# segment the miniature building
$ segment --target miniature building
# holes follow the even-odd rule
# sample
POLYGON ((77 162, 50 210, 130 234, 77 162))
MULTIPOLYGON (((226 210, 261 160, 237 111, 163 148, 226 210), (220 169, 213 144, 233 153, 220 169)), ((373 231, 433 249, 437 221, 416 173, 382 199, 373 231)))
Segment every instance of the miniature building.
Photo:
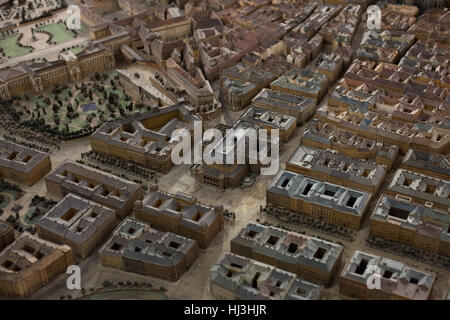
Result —
POLYGON ((330 84, 335 82, 337 78, 343 69, 344 61, 343 57, 338 53, 323 54, 319 55, 315 63, 317 67, 317 72, 322 74, 326 76, 330 84))
POLYGON ((140 220, 148 223, 159 230, 172 232, 197 241, 198 246, 202 248, 207 248, 210 243, 218 233, 222 230, 224 221, 222 205, 208 206, 201 203, 193 196, 179 192, 172 194, 155 189, 151 192, 141 201, 137 201, 134 206, 134 213, 136 218, 140 220))
POLYGON ((171 159, 171 153, 173 146, 178 142, 171 139, 175 129, 186 129, 193 132, 194 121, 200 121, 200 118, 194 114, 192 108, 182 104, 175 104, 175 105, 159 108, 145 112, 135 117, 114 122, 106 123, 90 136, 91 146, 92 150, 129 161, 135 162, 163 173, 168 173, 173 166, 171 159))
POLYGON ((209 82, 205 79, 201 70, 197 67, 186 68, 187 70, 178 64, 171 58, 169 58, 166 63, 168 76, 184 90, 186 91, 189 100, 195 107, 208 106, 213 105, 216 101, 213 91, 209 82))
POLYGON ((269 185, 266 193, 267 197, 266 201, 269 206, 285 208, 290 211, 324 221, 333 224, 350 228, 356 230, 360 228, 361 222, 369 207, 369 201, 372 195, 370 193, 356 190, 317 180, 292 172, 281 170, 269 185))
POLYGON ((171 19, 161 20, 156 20, 149 23, 148 26, 151 32, 159 34, 164 41, 171 41, 188 38, 191 34, 191 20, 186 16, 180 16, 171 19))
POLYGON ((341 10, 343 6, 333 4, 329 4, 325 3, 326 4, 318 5, 317 7, 307 18, 307 19, 298 25, 294 30, 298 31, 297 30, 306 35, 310 38, 320 30, 323 26, 337 15, 341 10))
POLYGON ((5 97, 9 98, 29 92, 39 93, 52 87, 57 84, 77 81, 91 74, 108 70, 115 66, 114 53, 110 47, 111 45, 115 45, 115 41, 119 41, 114 36, 112 40, 105 38, 93 43, 82 51, 76 54, 69 51, 61 53, 60 60, 49 62, 36 63, 34 62, 23 62, 17 66, 7 67, 0 69, 0 94, 5 97), (112 44, 106 43, 105 41, 111 42, 112 44))
POLYGON ((259 130, 264 128, 259 124, 251 123, 240 119, 233 127, 228 130, 220 141, 209 141, 208 152, 205 147, 204 153, 207 152, 211 157, 223 159, 221 164, 215 161, 211 164, 204 162, 194 169, 196 180, 205 184, 209 184, 222 189, 233 187, 237 187, 246 177, 250 173, 259 174, 262 167, 271 166, 266 161, 270 162, 271 150, 271 145, 279 145, 279 137, 272 137, 269 133, 266 136, 260 135, 259 130), (258 151, 251 147, 247 147, 252 139, 258 146, 258 151), (228 159, 232 159, 234 164, 229 164, 228 159))
POLYGON ((309 119, 314 113, 316 105, 314 99, 303 97, 265 88, 259 92, 259 93, 252 101, 252 105, 257 107, 291 116, 296 118, 298 124, 302 124, 309 120, 309 119))
POLYGON ((58 275, 65 272, 69 266, 74 264, 72 252, 69 246, 65 245, 57 245, 48 241, 43 240, 26 232, 24 232, 15 242, 11 244, 0 253, 0 294, 9 297, 27 297, 47 284, 58 275))
POLYGON ((169 232, 163 232, 151 229, 149 225, 134 218, 127 217, 116 229, 112 236, 100 250, 100 259, 103 266, 114 268, 147 276, 155 277, 170 281, 176 281, 186 272, 196 259, 198 255, 198 248, 195 240, 188 239, 169 232))
POLYGON ((15 241, 14 228, 8 223, 1 221, 0 222, 0 252, 6 247, 15 241))
POLYGON ((271 83, 270 88, 276 90, 290 94, 297 95, 313 99, 317 102, 320 101, 326 92, 328 87, 328 82, 327 78, 324 74, 307 69, 303 69, 299 70, 293 69, 276 80, 271 83))
POLYGON ((103 206, 113 209, 117 217, 122 219, 129 214, 135 201, 142 198, 142 189, 139 184, 123 179, 111 174, 69 160, 67 160, 45 177, 47 191, 52 194, 61 198, 70 193, 80 196, 84 198, 98 203, 103 206))
POLYGON ((356 53, 357 57, 364 60, 368 60, 392 63, 398 62, 399 58, 402 57, 415 41, 415 35, 395 30, 369 30, 364 33, 359 50, 356 53))
POLYGON ((450 161, 448 157, 441 155, 423 152, 422 151, 410 149, 406 154, 402 162, 400 167, 406 170, 415 172, 429 176, 435 177, 439 179, 448 179, 450 176, 450 161))
POLYGON ((232 111, 238 111, 248 106, 252 98, 263 88, 268 86, 274 80, 292 67, 285 59, 282 59, 276 55, 269 57, 266 59, 253 52, 246 55, 242 62, 238 63, 233 66, 221 71, 221 89, 224 94, 224 98, 232 111))
POLYGON ((427 40, 425 41, 419 40, 412 46, 400 61, 399 65, 409 72, 417 74, 412 80, 425 84, 431 81, 434 84, 443 88, 448 87, 449 82, 448 77, 450 72, 446 68, 448 61, 450 58, 450 44, 441 43, 431 40, 427 40))
POLYGON ((363 252, 356 250, 344 269, 340 275, 339 284, 339 288, 340 294, 359 299, 364 299, 401 300, 428 300, 437 275, 428 273, 409 267, 401 262, 363 252), (379 271, 381 289, 369 289, 368 284, 369 278, 377 268, 379 271))
POLYGON ((370 233, 375 236, 389 240, 406 244, 419 249, 442 255, 450 256, 450 217, 448 213, 432 209, 424 206, 385 196, 382 196, 379 201, 372 215, 371 220, 370 233))
POLYGON ((96 247, 104 241, 109 234, 113 231, 117 224, 115 214, 113 210, 76 196, 72 194, 68 194, 57 204, 44 215, 35 225, 40 238, 59 244, 65 244, 71 247, 73 254, 85 259, 91 254, 96 247))
POLYGON ((415 17, 418 13, 419 9, 415 6, 409 5, 398 5, 384 2, 381 6, 382 17, 381 24, 381 29, 388 29, 394 30, 407 31, 416 21, 415 17))
POLYGON ((357 29, 361 14, 363 10, 361 5, 355 4, 349 4, 333 19, 329 22, 320 30, 320 34, 323 36, 324 40, 328 42, 333 44, 333 47, 350 47, 355 33, 357 29))
POLYGON ((217 299, 236 300, 320 300, 322 287, 315 284, 311 283, 299 278, 293 273, 284 271, 269 265, 237 255, 230 253, 224 253, 220 259, 212 268, 210 272, 210 288, 212 296, 217 299))
POLYGON ((279 137, 281 142, 285 144, 289 140, 296 129, 296 120, 294 117, 278 113, 278 112, 269 111, 256 107, 251 106, 241 115, 240 119, 247 122, 263 126, 261 127, 270 131, 275 129, 279 131, 279 137))
POLYGON ((240 255, 266 263, 295 274, 299 277, 306 280, 326 285, 330 284, 332 280, 336 275, 340 266, 343 246, 319 239, 273 227, 268 227, 258 224, 248 223, 231 242, 231 252, 240 255))
POLYGON ((43 152, 1 139, 0 140, 0 176, 12 181, 31 186, 47 174, 51 169, 51 164, 49 155, 43 152))
POLYGON ((379 142, 399 146, 402 153, 406 153, 410 148, 417 149, 427 152, 434 153, 443 153, 450 144, 450 134, 440 133, 438 129, 425 131, 421 130, 429 127, 421 126, 410 123, 405 123, 392 120, 388 120, 382 119, 381 115, 376 115, 370 119, 364 114, 355 112, 344 119, 341 114, 331 114, 330 109, 326 106, 318 109, 315 116, 323 122, 332 122, 333 126, 337 126, 345 130, 349 130, 361 136, 379 142))
MULTIPOLYGON (((450 11, 446 9, 430 9, 418 18, 415 24, 408 29, 408 32, 414 34, 418 39, 423 40, 432 39, 441 42, 445 43, 450 44, 450 38, 448 24, 449 19, 450 15, 450 11)), ((425 6, 428 5, 432 8, 434 4, 432 3, 443 0, 431 1, 420 1, 425 3, 425 6)))
POLYGON ((369 139, 399 146, 403 155, 410 149, 417 149, 425 152, 445 154, 450 144, 450 137, 448 133, 449 115, 446 105, 447 88, 434 84, 432 78, 427 82, 423 83, 423 72, 417 69, 385 63, 362 62, 356 59, 331 95, 327 105, 319 107, 315 115, 322 123, 329 123, 342 129, 349 130, 369 139))
POLYGON ((208 42, 203 42, 199 43, 199 57, 204 69, 205 75, 209 81, 213 81, 219 78, 220 71, 229 67, 238 62, 245 55, 255 49, 258 43, 257 35, 255 32, 237 27, 223 34, 223 37, 219 39, 213 39, 208 42))
POLYGON ((329 150, 320 150, 300 145, 300 146, 286 165, 286 170, 308 176, 317 179, 334 183, 359 190, 361 190, 376 194, 387 176, 387 166, 374 163, 370 161, 364 161, 352 158, 348 156, 339 154, 329 150))
POLYGON ((430 177, 425 175, 402 169, 398 169, 390 182, 386 191, 387 194, 398 198, 424 205, 429 208, 434 208, 450 212, 450 181, 430 177))
POLYGON ((227 103, 232 111, 238 111, 243 109, 249 105, 252 99, 258 92, 260 88, 256 84, 246 81, 237 80, 222 76, 221 79, 221 89, 224 99, 227 103))

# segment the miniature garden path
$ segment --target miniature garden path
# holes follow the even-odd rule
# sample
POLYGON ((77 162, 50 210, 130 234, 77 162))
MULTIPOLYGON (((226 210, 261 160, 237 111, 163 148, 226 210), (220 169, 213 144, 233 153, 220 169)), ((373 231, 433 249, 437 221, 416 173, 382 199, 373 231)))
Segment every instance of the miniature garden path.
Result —
POLYGON ((39 48, 44 47, 47 45, 46 43, 49 38, 49 35, 42 33, 35 32, 35 36, 36 40, 34 42, 32 39, 32 33, 30 32, 24 32, 23 35, 22 40, 21 38, 20 43, 23 45, 30 45, 36 49, 32 52, 34 52, 39 49, 39 48))
MULTIPOLYGON (((36 50, 28 54, 23 55, 15 58, 12 58, 7 61, 0 64, 0 69, 8 66, 12 66, 20 63, 26 61, 43 57, 48 57, 54 55, 55 57, 60 53, 62 49, 73 46, 81 45, 86 44, 89 40, 88 36, 84 36, 79 35, 78 37, 74 39, 64 43, 59 44, 43 50, 36 50)), ((41 34, 43 33, 36 33, 36 35, 41 34)), ((31 33, 30 36, 31 38, 31 33)), ((52 59, 47 59, 50 60, 52 59)))

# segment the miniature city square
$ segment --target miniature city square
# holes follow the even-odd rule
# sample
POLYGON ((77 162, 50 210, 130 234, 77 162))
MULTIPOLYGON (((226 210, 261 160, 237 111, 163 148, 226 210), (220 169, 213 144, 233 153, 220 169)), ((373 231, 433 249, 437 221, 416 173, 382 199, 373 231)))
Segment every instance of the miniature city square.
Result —
POLYGON ((240 299, 311 300, 378 299, 439 300, 450 299, 450 2, 442 0, 373 1, 369 0, 79 0, 1 0, 0 10, 0 299, 240 299), (223 137, 202 142, 201 151, 211 142, 226 144, 220 155, 243 156, 247 162, 175 164, 172 156, 179 144, 178 129, 193 136, 198 122, 204 130, 215 128, 223 137), (236 135, 230 144, 226 142, 231 129, 237 132, 266 129, 269 156, 279 149, 279 166, 273 175, 262 174, 268 165, 237 145, 249 137, 236 135), (72 266, 80 267, 81 287, 72 288, 68 280, 72 266), (72 29, 73 8, 80 27, 72 29))

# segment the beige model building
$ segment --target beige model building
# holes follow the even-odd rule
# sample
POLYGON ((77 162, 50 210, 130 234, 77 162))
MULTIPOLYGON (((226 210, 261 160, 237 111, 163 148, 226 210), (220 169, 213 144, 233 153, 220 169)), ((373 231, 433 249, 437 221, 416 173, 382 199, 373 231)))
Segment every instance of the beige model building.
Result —
POLYGON ((222 205, 208 206, 197 201, 194 196, 180 192, 173 194, 161 191, 156 187, 141 201, 136 201, 134 208, 134 214, 137 219, 148 223, 153 227, 159 230, 172 232, 197 241, 198 246, 202 248, 207 248, 210 243, 214 238, 223 228, 224 220, 222 205))
POLYGON ((252 101, 252 105, 264 109, 276 112, 295 117, 298 124, 302 124, 309 120, 314 113, 316 105, 315 101, 313 99, 290 94, 270 89, 264 88, 259 93, 252 101))
POLYGON ((270 84, 270 89, 280 91, 286 93, 305 97, 313 99, 317 103, 320 101, 326 92, 328 87, 328 81, 326 75, 307 68, 305 69, 293 69, 280 77, 270 84))
POLYGON ((221 93, 224 99, 229 106, 231 111, 239 111, 243 109, 249 105, 253 97, 259 92, 260 88, 255 84, 248 81, 244 81, 237 79, 233 79, 223 76, 222 76, 220 81, 221 85, 221 93))
POLYGON ((387 187, 386 194, 399 199, 402 199, 424 205, 429 208, 434 208, 446 211, 450 213, 450 181, 434 178, 414 172, 402 169, 398 169, 387 187))
POLYGON ((0 176, 9 180, 30 186, 37 182, 51 170, 51 164, 49 155, 46 153, 4 140, 0 138, 0 176))
POLYGON ((79 197, 72 194, 68 194, 39 220, 35 225, 40 238, 59 244, 65 244, 71 247, 74 254, 85 260, 97 246, 101 244, 117 225, 117 221, 114 210, 100 205, 96 203, 79 197))
POLYGON ((170 281, 177 281, 189 268, 194 262, 198 255, 198 248, 195 241, 169 232, 162 232, 150 228, 150 225, 133 218, 127 217, 116 229, 112 236, 100 250, 100 259, 103 266, 114 268, 147 276, 155 277, 170 281))
POLYGON ((70 193, 74 194, 98 203, 103 206, 113 209, 117 217, 121 219, 125 218, 131 211, 133 205, 136 200, 142 199, 142 189, 139 184, 123 179, 111 174, 68 160, 67 160, 45 177, 46 186, 49 193, 61 198, 70 193))
POLYGON ((157 20, 150 22, 147 26, 151 32, 155 33, 161 36, 164 41, 173 41, 188 38, 191 34, 191 21, 189 17, 185 16, 179 16, 171 19, 161 20, 157 20))
MULTIPOLYGON (((408 29, 408 32, 414 34, 418 39, 422 40, 426 40, 431 39, 448 44, 450 44, 450 37, 448 25, 449 13, 448 9, 442 9, 434 8, 427 11, 417 19, 416 23, 408 29)), ((428 2, 433 6, 433 1, 421 1, 426 3, 428 2)), ((426 4, 423 5, 427 8, 432 8, 426 6, 426 4)))
MULTIPOLYGON (((197 181, 204 184, 212 185, 221 189, 232 187, 236 187, 250 174, 259 174, 262 167, 270 166, 270 159, 265 159, 271 156, 271 146, 279 143, 279 138, 273 137, 268 133, 265 137, 259 134, 259 130, 264 128, 259 124, 239 120, 232 128, 228 128, 223 138, 219 141, 203 141, 208 145, 204 151, 215 157, 220 157, 223 159, 222 163, 215 162, 211 164, 204 162, 193 170, 197 181), (253 135, 256 139, 259 147, 259 152, 248 146, 248 142, 253 135), (227 164, 227 159, 234 159, 234 164, 227 164), (238 156, 243 158, 243 163, 237 163, 238 156), (262 160, 268 160, 269 164, 264 164, 262 160)), ((280 128, 287 124, 279 123, 280 128)))
POLYGON ((15 242, 11 244, 0 253, 0 294, 9 297, 18 297, 25 298, 46 285, 59 274, 65 273, 68 267, 74 263, 72 252, 69 246, 65 245, 57 245, 48 241, 43 240, 26 232, 24 232, 15 242))
POLYGON ((300 145, 286 165, 286 170, 308 176, 317 179, 345 186, 347 187, 365 191, 376 194, 387 176, 387 166, 378 164, 371 161, 355 159, 346 155, 342 155, 335 151, 317 149, 300 145))
POLYGON ((436 275, 418 270, 410 267, 401 262, 356 250, 340 275, 339 284, 339 288, 340 294, 354 298, 360 299, 381 300, 425 300, 429 299, 436 277, 436 275), (375 271, 379 276, 380 289, 368 289, 369 278, 375 271))
MULTIPOLYGON (((182 61, 177 61, 171 58, 166 61, 167 71, 168 77, 186 92, 187 97, 191 104, 197 107, 207 107, 217 103, 211 86, 208 80, 206 80, 200 68, 194 65, 193 54, 184 52, 185 55, 182 61)), ((188 47, 184 51, 193 50, 188 47)))
POLYGON ((0 252, 15 240, 14 230, 13 226, 8 223, 1 221, 0 222, 0 252))
POLYGON ((321 28, 320 33, 323 37, 325 41, 332 44, 334 49, 338 47, 347 47, 351 46, 352 41, 359 24, 361 15, 363 11, 363 7, 358 4, 347 4, 337 16, 321 28))
POLYGON ((210 288, 212 296, 217 299, 226 300, 319 300, 321 296, 322 287, 297 277, 296 274, 282 270, 266 264, 234 254, 226 252, 212 268, 210 272, 210 288))
POLYGON ((371 197, 371 193, 356 190, 326 182, 306 177, 300 174, 284 170, 280 170, 268 187, 266 194, 266 203, 271 206, 283 208, 295 213, 307 216, 333 224, 350 228, 355 230, 359 230, 361 222, 368 210, 371 197))
POLYGON ((356 53, 357 57, 364 60, 368 60, 392 63, 397 63, 400 57, 404 55, 409 48, 415 41, 415 36, 416 35, 400 31, 392 30, 367 30, 364 34, 359 48, 356 53))
POLYGON ((380 164, 385 165, 390 169, 394 164, 399 154, 399 147, 388 143, 376 141, 372 139, 367 138, 361 134, 341 129, 332 124, 328 123, 322 124, 312 121, 311 126, 304 131, 301 138, 302 145, 322 149, 332 149, 338 151, 340 154, 349 156, 356 159, 371 159, 380 164))
POLYGON ((375 141, 399 146, 401 152, 405 154, 410 148, 430 153, 443 154, 449 153, 450 137, 448 130, 450 112, 446 106, 447 88, 443 87, 441 83, 426 75, 434 72, 425 73, 418 69, 387 63, 378 63, 363 61, 357 59, 351 65, 345 75, 330 95, 329 103, 318 108, 315 115, 323 125, 327 123, 345 130, 351 131, 361 136, 375 141))
POLYGON ((194 121, 200 121, 200 118, 194 114, 193 109, 183 104, 176 104, 169 106, 160 108, 141 114, 135 118, 106 123, 90 136, 91 148, 95 151, 141 164, 163 173, 168 173, 173 166, 171 158, 171 152, 177 141, 171 140, 172 134, 176 129, 185 129, 193 133, 194 121))
POLYGON ((70 51, 66 51, 60 54, 60 58, 56 61, 35 63, 36 62, 24 62, 16 66, 6 67, 0 70, 0 94, 5 97, 9 98, 29 92, 39 93, 51 88, 56 84, 78 81, 87 76, 96 72, 100 73, 115 67, 115 61, 113 47, 122 40, 115 35, 110 39, 106 38, 93 42, 85 49, 79 53, 75 54, 70 51))
POLYGON ((294 66, 278 55, 273 55, 264 60, 261 56, 253 52, 245 55, 242 61, 226 69, 221 71, 221 77, 220 81, 221 87, 221 93, 225 102, 226 102, 232 111, 238 111, 243 109, 249 105, 253 97, 262 89, 270 85, 271 82, 294 66))
POLYGON ((336 275, 340 266, 343 247, 334 243, 273 227, 268 227, 258 224, 252 223, 248 223, 231 242, 230 248, 232 253, 247 257, 268 264, 295 274, 299 277, 308 281, 316 282, 325 285, 329 285, 336 275))
POLYGON ((447 156, 419 151, 419 150, 410 149, 406 154, 400 166, 402 168, 409 171, 414 171, 414 172, 444 180, 450 178, 450 160, 449 156, 447 156))
POLYGON ((240 120, 259 125, 264 129, 268 130, 268 135, 273 130, 278 130, 280 142, 287 143, 294 133, 296 129, 296 120, 294 117, 277 112, 272 111, 268 111, 264 109, 252 106, 251 106, 241 115, 240 120))
POLYGON ((371 217, 370 234, 381 238, 409 245, 421 250, 428 251, 435 254, 450 256, 450 215, 446 212, 433 209, 420 205, 382 195, 371 217))

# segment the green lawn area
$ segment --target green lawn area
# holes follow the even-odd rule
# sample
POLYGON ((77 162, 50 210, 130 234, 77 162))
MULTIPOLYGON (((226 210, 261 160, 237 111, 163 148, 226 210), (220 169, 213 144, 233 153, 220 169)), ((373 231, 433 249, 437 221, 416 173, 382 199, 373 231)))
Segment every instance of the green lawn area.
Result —
POLYGON ((31 208, 26 212, 26 213, 23 218, 24 222, 30 225, 31 224, 33 224, 33 222, 31 218, 32 214, 35 212, 36 208, 35 207, 31 208))
POLYGON ((7 56, 11 57, 15 57, 23 55, 31 52, 33 50, 29 48, 24 48, 17 45, 17 41, 20 35, 16 35, 6 38, 0 40, 0 46, 4 51, 7 56))
POLYGON ((78 46, 72 49, 69 50, 74 54, 76 54, 80 52, 86 48, 83 46, 78 46))
POLYGON ((0 197, 2 201, 0 204, 0 209, 2 209, 6 207, 10 202, 10 199, 7 194, 4 194, 0 197))
POLYGON ((70 31, 66 30, 65 27, 64 23, 56 23, 52 24, 48 24, 44 26, 39 27, 38 30, 41 30, 46 31, 52 34, 53 36, 51 41, 53 41, 57 44, 63 43, 68 41, 74 38, 74 34, 70 31))
POLYGON ((84 33, 89 32, 89 28, 83 23, 81 23, 81 30, 80 28, 79 32, 84 33))

